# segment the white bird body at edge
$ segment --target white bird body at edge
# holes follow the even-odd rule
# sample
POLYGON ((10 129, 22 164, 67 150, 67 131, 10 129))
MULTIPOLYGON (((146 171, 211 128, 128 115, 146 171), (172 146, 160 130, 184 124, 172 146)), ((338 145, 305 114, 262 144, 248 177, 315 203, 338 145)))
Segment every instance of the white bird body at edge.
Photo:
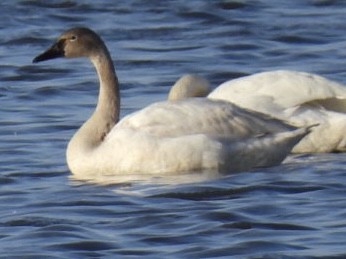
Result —
POLYGON ((259 167, 277 165, 285 158, 295 144, 311 130, 307 128, 297 129, 278 120, 254 112, 250 112, 225 101, 200 98, 155 103, 126 117, 119 121, 120 100, 119 87, 113 64, 107 49, 103 42, 96 33, 86 28, 73 28, 63 33, 52 47, 35 58, 33 62, 38 62, 62 56, 69 57, 85 56, 90 58, 96 69, 100 82, 100 90, 96 109, 92 115, 75 134, 69 142, 66 154, 68 166, 73 174, 83 176, 138 174, 165 175, 188 173, 209 170, 227 173, 259 167))
MULTIPOLYGON (((314 74, 302 72, 283 70, 263 72, 252 75, 230 80, 217 87, 210 93, 207 91, 203 94, 210 99, 226 100, 246 109, 257 111, 285 121, 297 127, 306 127, 310 125, 318 125, 292 149, 292 153, 299 153, 330 152, 346 152, 346 86, 336 82, 314 74)), ((193 88, 200 89, 201 79, 191 74, 187 85, 184 81, 178 80, 175 87, 182 93, 184 88, 189 88, 189 95, 179 96, 179 99, 193 97, 193 88)), ((172 86, 171 91, 176 91, 172 86)))
POLYGON ((295 126, 302 127, 315 124, 320 124, 313 129, 311 133, 304 138, 293 148, 292 152, 297 153, 322 152, 346 151, 346 86, 336 82, 314 74, 302 72, 282 70, 274 71, 264 72, 228 81, 222 84, 209 94, 207 98, 226 100, 247 109, 258 111, 286 121, 295 126))

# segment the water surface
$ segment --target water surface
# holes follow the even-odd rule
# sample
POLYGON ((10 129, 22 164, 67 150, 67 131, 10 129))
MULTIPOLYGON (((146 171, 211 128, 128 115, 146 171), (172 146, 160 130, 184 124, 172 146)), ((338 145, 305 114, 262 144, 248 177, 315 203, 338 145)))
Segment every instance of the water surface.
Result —
POLYGON ((64 29, 75 26, 88 26, 100 33, 111 51, 121 85, 123 115, 165 98, 169 88, 178 77, 185 73, 197 73, 206 77, 216 86, 225 80, 266 70, 289 69, 312 72, 346 83, 346 70, 344 66, 346 54, 346 1, 328 0, 295 0, 203 1, 199 0, 143 1, 138 0, 116 1, 17 1, 0 1, 0 56, 0 137, 1 141, 0 180, 0 249, 2 258, 112 258, 116 257, 177 258, 208 258, 212 257, 257 258, 346 258, 346 228, 346 175, 344 154, 325 154, 292 156, 283 165, 220 177, 171 177, 163 179, 139 179, 120 184, 116 179, 105 179, 109 184, 75 180, 66 167, 64 153, 68 140, 81 123, 90 115, 95 104, 97 92, 97 79, 91 65, 84 60, 57 60, 31 65, 32 58, 44 50, 64 29))

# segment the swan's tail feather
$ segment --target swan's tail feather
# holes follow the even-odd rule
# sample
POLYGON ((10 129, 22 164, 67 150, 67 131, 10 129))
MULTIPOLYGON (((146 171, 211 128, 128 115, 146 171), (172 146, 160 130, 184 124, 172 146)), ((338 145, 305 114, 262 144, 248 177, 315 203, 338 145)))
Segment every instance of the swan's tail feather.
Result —
POLYGON ((279 165, 290 153, 294 146, 302 139, 311 132, 311 129, 317 125, 311 125, 311 126, 295 129, 295 130, 278 133, 268 134, 230 144, 227 148, 227 158, 225 158, 226 163, 221 166, 226 170, 219 170, 225 173, 232 171, 237 171, 246 170, 246 164, 252 165, 252 167, 266 167, 279 165))

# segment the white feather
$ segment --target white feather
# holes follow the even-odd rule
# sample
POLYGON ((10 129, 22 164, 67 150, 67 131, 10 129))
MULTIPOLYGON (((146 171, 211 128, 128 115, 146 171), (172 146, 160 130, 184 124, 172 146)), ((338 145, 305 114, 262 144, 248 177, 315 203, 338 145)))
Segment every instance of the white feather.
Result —
POLYGON ((242 107, 258 111, 285 120, 298 127, 302 127, 315 124, 320 124, 312 130, 311 134, 307 135, 292 151, 297 153, 310 152, 321 152, 346 151, 346 86, 317 75, 301 72, 280 70, 260 73, 225 82, 208 95, 208 98, 226 100, 236 104, 242 107))

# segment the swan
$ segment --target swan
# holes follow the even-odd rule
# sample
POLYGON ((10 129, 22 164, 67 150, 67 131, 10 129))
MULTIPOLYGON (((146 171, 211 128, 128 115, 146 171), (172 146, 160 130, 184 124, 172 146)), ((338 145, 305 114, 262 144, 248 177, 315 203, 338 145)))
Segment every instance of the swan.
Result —
MULTIPOLYGON (((292 149, 292 153, 344 152, 346 151, 346 86, 315 74, 303 72, 283 70, 263 72, 228 81, 215 88, 211 93, 204 92, 204 95, 211 99, 225 100, 233 103, 241 107, 260 112, 284 120, 297 127, 305 127, 313 124, 318 125, 292 149)), ((179 96, 179 99, 193 96, 193 92, 192 88, 200 88, 201 78, 197 79, 192 75, 187 87, 183 81, 178 80, 180 89, 189 88, 189 92, 183 96, 179 96)), ((171 91, 176 91, 172 86, 171 91)))
POLYGON ((78 27, 70 29, 62 33, 51 47, 33 59, 33 63, 61 57, 73 58, 78 57, 86 57, 90 59, 95 68, 100 82, 98 99, 95 110, 91 116, 79 129, 71 139, 67 147, 66 154, 67 163, 72 174, 83 177, 88 176, 93 177, 107 175, 111 176, 133 174, 142 175, 146 174, 159 176, 208 171, 208 170, 227 173, 259 167, 278 165, 287 156, 294 145, 303 137, 310 132, 310 128, 296 128, 281 121, 258 113, 248 111, 230 103, 220 100, 211 100, 204 98, 194 98, 172 101, 166 101, 155 103, 143 109, 119 119, 120 103, 119 85, 110 54, 101 38, 89 28, 78 27))

